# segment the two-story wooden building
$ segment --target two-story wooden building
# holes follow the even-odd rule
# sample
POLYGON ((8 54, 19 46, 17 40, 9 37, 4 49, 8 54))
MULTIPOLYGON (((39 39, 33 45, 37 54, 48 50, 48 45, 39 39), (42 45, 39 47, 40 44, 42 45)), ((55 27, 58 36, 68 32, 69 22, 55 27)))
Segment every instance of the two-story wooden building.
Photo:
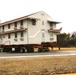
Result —
POLYGON ((42 11, 41 11, 28 15, 15 19, 1 23, 0 24, 0 44, 3 45, 9 45, 7 46, 12 45, 10 46, 14 45, 18 46, 16 45, 20 45, 35 44, 33 45, 37 44, 40 44, 44 42, 46 43, 47 42, 51 43, 52 42, 56 42, 57 40, 57 33, 60 33, 60 29, 56 29, 56 24, 60 23, 56 21, 44 12, 42 11))

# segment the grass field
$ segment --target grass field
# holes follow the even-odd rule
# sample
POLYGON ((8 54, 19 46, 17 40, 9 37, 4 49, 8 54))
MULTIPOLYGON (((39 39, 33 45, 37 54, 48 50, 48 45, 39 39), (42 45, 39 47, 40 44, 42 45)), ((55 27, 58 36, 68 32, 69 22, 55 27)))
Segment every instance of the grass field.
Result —
MULTIPOLYGON (((69 50, 67 51, 71 50, 76 50, 76 47, 64 47, 62 48, 61 46, 60 51, 62 51, 69 50)), ((49 47, 50 51, 58 51, 60 49, 58 47, 54 47, 53 50, 49 47)), ((34 52, 38 52, 38 48, 33 49, 36 51, 34 52)))
MULTIPOLYGON (((76 50, 76 47, 62 47, 64 48, 60 48, 61 51, 66 50, 76 50)), ((54 47, 53 50, 58 50, 60 49, 58 47, 54 47)), ((51 47, 50 50, 52 50, 51 47)))
POLYGON ((43 58, 45 57, 37 57, 31 58, 33 57, 21 58, 11 58, 13 59, 9 58, 0 58, 0 75, 57 75, 55 74, 59 75, 69 73, 76 73, 76 56, 69 56, 55 57, 48 57, 50 56, 43 58))
POLYGON ((63 75, 76 75, 76 73, 71 73, 73 74, 60 74, 63 75))

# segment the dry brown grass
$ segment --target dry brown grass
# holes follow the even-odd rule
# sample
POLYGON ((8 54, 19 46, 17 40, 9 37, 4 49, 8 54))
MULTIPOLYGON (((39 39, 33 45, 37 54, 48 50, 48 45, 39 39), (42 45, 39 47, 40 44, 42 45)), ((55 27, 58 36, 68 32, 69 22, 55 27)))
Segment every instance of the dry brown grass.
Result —
POLYGON ((76 73, 76 56, 64 56, 60 57, 44 57, 46 58, 42 57, 37 57, 31 58, 33 57, 28 58, 30 57, 24 58, 11 58, 13 59, 9 58, 1 58, 0 61, 0 75, 54 75, 59 74, 57 75, 64 73, 76 73))
MULTIPOLYGON (((64 51, 69 50, 67 51, 72 50, 76 50, 76 47, 62 47, 64 48, 60 48, 60 51, 64 51)), ((59 49, 58 47, 54 47, 53 50, 49 47, 49 50, 52 51, 58 51, 59 49)), ((35 48, 34 51, 37 52, 38 52, 38 48, 35 48)))
MULTIPOLYGON (((76 50, 76 47, 62 47, 64 48, 60 48, 61 51, 66 50, 76 50)), ((60 49, 58 47, 54 47, 53 50, 58 50, 60 49)), ((52 50, 51 48, 48 49, 52 50)))
POLYGON ((60 74, 63 75, 76 75, 76 73, 72 74, 60 74))

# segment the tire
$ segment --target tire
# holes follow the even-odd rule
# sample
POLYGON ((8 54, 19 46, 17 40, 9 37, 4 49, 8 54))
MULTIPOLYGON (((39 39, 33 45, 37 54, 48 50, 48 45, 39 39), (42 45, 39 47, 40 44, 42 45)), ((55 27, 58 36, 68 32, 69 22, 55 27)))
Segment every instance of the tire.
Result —
POLYGON ((43 49, 42 48, 38 48, 38 52, 43 52, 43 49))
POLYGON ((34 52, 34 48, 27 48, 27 52, 34 52))
POLYGON ((44 51, 46 52, 49 52, 49 48, 47 47, 46 46, 44 51))
POLYGON ((3 52, 3 48, 0 48, 0 52, 3 52))

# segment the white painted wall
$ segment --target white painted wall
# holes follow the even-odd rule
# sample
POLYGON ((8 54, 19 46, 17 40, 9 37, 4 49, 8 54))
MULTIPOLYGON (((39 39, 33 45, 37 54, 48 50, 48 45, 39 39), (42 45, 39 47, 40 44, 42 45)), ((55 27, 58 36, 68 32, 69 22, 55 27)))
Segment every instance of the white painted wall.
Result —
MULTIPOLYGON (((24 30, 24 35, 23 39, 25 40, 22 41, 20 40, 21 36, 20 37, 20 32, 16 33, 18 34, 17 37, 17 41, 13 40, 15 39, 15 34, 13 33, 11 33, 11 37, 12 38, 8 39, 8 34, 2 35, 6 37, 3 37, 3 44, 8 44, 6 45, 12 44, 10 45, 17 44, 40 44, 42 41, 42 33, 46 34, 45 35, 44 41, 47 42, 53 42, 57 41, 56 34, 57 33, 53 33, 53 35, 52 37, 50 32, 48 32, 48 29, 50 29, 50 25, 48 21, 46 20, 54 20, 45 13, 43 12, 39 12, 35 14, 28 17, 34 18, 38 18, 37 23, 36 21, 36 25, 32 25, 32 24, 31 20, 27 20, 29 21, 25 20, 27 19, 23 20, 23 27, 28 29, 25 31, 24 30), (42 25, 42 21, 44 21, 44 25, 42 25), (52 40, 50 40, 50 38, 55 38, 52 40)), ((8 25, 5 25, 5 31, 7 31, 14 30, 14 26, 15 28, 14 23, 10 23, 12 24, 9 26, 11 26, 9 30, 8 27, 8 25)), ((17 29, 20 29, 20 21, 17 21, 17 29)), ((53 28, 56 29, 56 25, 54 23, 53 28)), ((1 27, 0 26, 0 31, 2 31, 1 27)))
MULTIPOLYGON (((40 30, 39 34, 36 36, 30 39, 30 43, 41 43, 42 41, 42 32, 46 33, 45 34, 45 42, 53 42, 57 41, 56 36, 55 32, 54 34, 53 32, 53 37, 51 38, 55 38, 51 41, 50 39, 51 37, 50 32, 48 32, 48 29, 50 29, 50 25, 47 21, 48 19, 52 19, 52 18, 48 16, 48 15, 43 12, 39 12, 39 13, 36 14, 29 17, 34 17, 39 19, 41 20, 37 21, 37 25, 35 26, 34 26, 30 24, 29 29, 29 35, 32 35, 38 32, 38 30, 40 30), (42 21, 44 21, 44 25, 42 25, 42 21), (44 15, 41 14, 43 13, 44 15), (32 40, 33 40, 33 41, 32 42, 32 40), (34 40, 35 40, 35 41, 34 42, 34 40), (36 41, 37 40, 39 41, 36 41)), ((53 28, 56 29, 56 25, 54 24, 53 23, 53 28)))

